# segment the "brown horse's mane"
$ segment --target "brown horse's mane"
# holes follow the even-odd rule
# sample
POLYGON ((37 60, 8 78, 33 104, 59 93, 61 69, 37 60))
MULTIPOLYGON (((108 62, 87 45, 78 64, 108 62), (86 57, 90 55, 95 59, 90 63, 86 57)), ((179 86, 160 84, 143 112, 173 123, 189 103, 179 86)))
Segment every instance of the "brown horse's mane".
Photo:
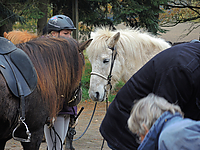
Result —
POLYGON ((51 116, 55 117, 58 111, 62 110, 63 102, 67 102, 70 100, 72 93, 78 86, 81 79, 83 66, 84 66, 84 61, 80 54, 79 54, 77 41, 72 38, 64 39, 66 38, 40 37, 25 43, 20 44, 16 45, 19 49, 20 48, 26 52, 30 58, 36 70, 38 77, 38 82, 37 87, 39 90, 42 97, 51 110, 51 116))
POLYGON ((38 37, 38 36, 27 31, 22 31, 15 30, 8 32, 9 33, 4 32, 4 38, 8 39, 9 40, 14 44, 18 44, 27 42, 38 37))

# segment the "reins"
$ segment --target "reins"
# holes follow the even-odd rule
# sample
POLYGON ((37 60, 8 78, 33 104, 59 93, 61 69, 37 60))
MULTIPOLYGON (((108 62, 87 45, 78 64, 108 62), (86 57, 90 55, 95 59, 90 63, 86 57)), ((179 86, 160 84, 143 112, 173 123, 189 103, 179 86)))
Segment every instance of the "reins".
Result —
POLYGON ((93 118, 96 108, 97 104, 97 102, 96 102, 94 107, 92 115, 88 124, 85 130, 78 138, 72 140, 74 141, 78 140, 85 134, 89 127, 93 118))

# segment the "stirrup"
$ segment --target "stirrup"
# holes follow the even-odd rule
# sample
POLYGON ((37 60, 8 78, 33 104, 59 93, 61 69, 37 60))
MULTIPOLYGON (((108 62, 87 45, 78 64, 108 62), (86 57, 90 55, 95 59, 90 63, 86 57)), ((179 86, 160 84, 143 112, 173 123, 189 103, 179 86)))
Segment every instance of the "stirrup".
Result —
POLYGON ((31 134, 26 123, 24 121, 26 120, 24 118, 20 117, 19 122, 16 128, 13 130, 12 135, 13 139, 21 142, 30 142, 31 140, 31 134), (25 124, 24 125, 26 129, 26 133, 28 137, 27 138, 27 139, 16 137, 15 138, 14 134, 17 129, 21 124, 25 124))

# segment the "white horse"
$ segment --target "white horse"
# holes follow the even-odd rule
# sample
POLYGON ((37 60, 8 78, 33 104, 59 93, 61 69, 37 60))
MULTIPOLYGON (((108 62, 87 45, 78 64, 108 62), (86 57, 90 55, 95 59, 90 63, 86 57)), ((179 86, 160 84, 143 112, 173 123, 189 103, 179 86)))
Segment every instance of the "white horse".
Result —
POLYGON ((114 62, 114 65, 112 69, 112 74, 111 83, 113 87, 120 79, 125 82, 138 70, 149 60, 154 56, 161 51, 170 47, 170 44, 160 38, 154 36, 149 33, 138 30, 128 29, 112 31, 106 28, 97 28, 97 30, 90 35, 93 40, 88 48, 86 49, 86 53, 92 66, 92 71, 91 73, 89 95, 93 101, 101 101, 105 100, 107 87, 107 83, 108 83, 107 79, 111 68, 111 58, 112 52, 116 52, 110 49, 115 49, 117 52, 116 58, 114 62))

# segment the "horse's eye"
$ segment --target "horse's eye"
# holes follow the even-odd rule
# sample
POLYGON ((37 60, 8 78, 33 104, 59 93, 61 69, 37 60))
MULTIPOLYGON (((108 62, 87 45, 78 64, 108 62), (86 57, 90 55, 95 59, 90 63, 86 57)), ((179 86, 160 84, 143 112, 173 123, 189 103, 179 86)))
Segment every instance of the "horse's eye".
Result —
POLYGON ((103 63, 108 63, 109 61, 109 59, 105 59, 104 58, 103 63))

